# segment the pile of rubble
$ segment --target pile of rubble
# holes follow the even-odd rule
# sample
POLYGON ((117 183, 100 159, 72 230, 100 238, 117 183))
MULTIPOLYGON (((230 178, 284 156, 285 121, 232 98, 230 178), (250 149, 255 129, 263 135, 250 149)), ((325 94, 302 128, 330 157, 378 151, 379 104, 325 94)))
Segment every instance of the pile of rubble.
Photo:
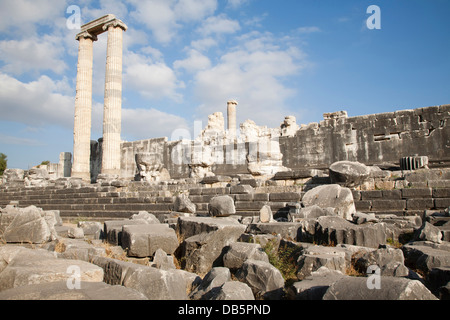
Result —
POLYGON ((156 216, 144 211, 127 219, 100 222, 82 221, 75 225, 64 225, 57 211, 46 211, 33 206, 21 209, 11 204, 0 210, 0 299, 107 299, 198 300, 311 299, 363 299, 400 300, 419 299, 449 299, 450 275, 449 211, 426 212, 423 220, 420 216, 406 217, 390 216, 382 217, 356 212, 350 190, 336 183, 308 190, 288 221, 274 220, 269 206, 262 208, 259 217, 243 217, 236 214, 233 201, 225 196, 213 197, 210 203, 210 216, 199 216, 191 212, 193 207, 187 196, 180 196, 177 200, 176 212, 156 216))

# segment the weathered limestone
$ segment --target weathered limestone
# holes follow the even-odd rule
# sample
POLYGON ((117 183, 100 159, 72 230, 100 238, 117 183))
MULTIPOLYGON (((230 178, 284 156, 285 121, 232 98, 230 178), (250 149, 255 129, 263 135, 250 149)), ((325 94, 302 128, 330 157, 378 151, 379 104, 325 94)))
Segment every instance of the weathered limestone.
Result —
POLYGON ((105 88, 104 114, 103 127, 103 142, 102 165, 102 174, 113 175, 120 175, 120 169, 121 161, 120 157, 121 129, 122 84, 122 57, 123 33, 127 28, 125 24, 119 20, 115 20, 105 23, 102 28, 108 31, 107 56, 106 65, 105 88))
POLYGON ((90 143, 92 103, 92 86, 93 52, 93 42, 97 40, 97 36, 86 31, 76 35, 79 43, 76 92, 74 126, 74 146, 72 172, 71 176, 81 178, 86 181, 91 181, 90 170, 90 143))
POLYGON ((225 267, 215 267, 208 272, 203 279, 199 286, 190 294, 189 298, 192 300, 201 300, 208 292, 217 287, 221 286, 225 283, 231 280, 231 274, 229 269, 225 267))
POLYGON ((291 137, 295 136, 300 127, 296 122, 296 117, 294 116, 286 116, 284 122, 280 125, 281 131, 281 136, 284 137, 291 137))
POLYGON ((266 299, 272 299, 276 300, 281 298, 283 295, 283 290, 285 282, 279 270, 269 263, 264 261, 250 259, 245 261, 243 265, 236 274, 236 277, 241 281, 249 285, 255 295, 263 297, 266 299))
POLYGON ((65 177, 69 177, 71 176, 72 164, 72 154, 69 152, 61 152, 59 157, 59 161, 57 169, 57 177, 60 178, 65 177))
POLYGON ((226 217, 232 215, 236 213, 236 210, 233 198, 227 195, 223 196, 219 196, 215 197, 210 201, 209 206, 209 214, 214 217, 226 217))
POLYGON ((396 277, 381 277, 380 285, 380 289, 374 290, 369 290, 367 283, 367 278, 363 277, 343 277, 331 285, 323 296, 323 300, 438 300, 420 281, 396 277))
POLYGON ((316 205, 322 208, 327 208, 329 207, 334 208, 334 212, 341 217, 348 220, 351 220, 352 214, 356 213, 356 210, 352 193, 350 189, 341 187, 341 186, 334 184, 330 185, 325 185, 317 187, 309 191, 303 196, 302 201, 306 207, 316 205))
POLYGON ((56 221, 54 212, 46 212, 41 209, 34 206, 30 206, 26 208, 17 208, 12 206, 8 206, 4 209, 0 209, 0 241, 8 243, 21 243, 25 242, 30 243, 44 243, 56 239, 56 234, 55 227, 56 221))
POLYGON ((249 259, 255 260, 259 260, 269 262, 268 256, 263 250, 260 244, 238 242, 231 244, 224 256, 223 259, 224 266, 230 269, 235 270, 241 268, 244 262, 249 259))
POLYGON ((78 260, 61 259, 56 258, 55 254, 43 249, 27 249, 22 247, 10 248, 7 247, 0 250, 0 260, 6 260, 6 266, 0 269, 0 291, 8 289, 27 285, 61 281, 62 280, 67 281, 73 274, 68 271, 71 266, 76 266, 80 273, 80 280, 91 282, 103 282, 103 271, 100 267, 84 261, 78 260))
POLYGON ((84 281, 80 282, 80 289, 75 290, 68 288, 66 281, 62 281, 58 282, 52 282, 18 287, 5 290, 0 292, 0 300, 93 300, 97 301, 102 300, 147 300, 147 298, 141 293, 135 290, 118 285, 114 286, 109 285, 103 282, 88 282, 84 281))
POLYGON ((158 249, 163 249, 166 253, 173 254, 179 245, 175 231, 166 224, 143 224, 141 225, 124 225, 122 231, 122 240, 121 238, 122 247, 127 250, 127 255, 133 257, 148 257, 153 256, 158 249))
POLYGON ((370 174, 370 168, 361 163, 349 161, 340 161, 332 164, 329 169, 330 177, 332 183, 338 184, 344 187, 356 187, 364 183, 368 178, 370 174))
POLYGON ((163 154, 157 153, 137 153, 135 157, 136 161, 137 171, 138 180, 143 181, 153 182, 166 181, 170 179, 170 175, 165 167, 161 159, 163 154))

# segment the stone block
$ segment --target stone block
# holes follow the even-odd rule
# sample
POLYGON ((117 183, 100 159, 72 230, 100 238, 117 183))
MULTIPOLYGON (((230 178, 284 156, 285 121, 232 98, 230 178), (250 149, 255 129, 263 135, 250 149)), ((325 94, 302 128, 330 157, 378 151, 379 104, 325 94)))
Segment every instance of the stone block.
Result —
POLYGON ((123 284, 126 288, 130 288, 142 293, 150 300, 188 300, 186 289, 186 281, 182 274, 176 270, 163 270, 151 267, 144 267, 138 269, 125 277, 123 284))
POLYGON ((361 163, 349 161, 340 161, 332 164, 329 169, 329 173, 331 181, 331 183, 340 185, 346 187, 356 187, 364 183, 368 178, 370 174, 370 168, 361 163))
POLYGON ((214 288, 207 293, 204 297, 205 300, 210 300, 225 301, 229 300, 234 301, 250 301, 255 300, 253 293, 250 287, 246 284, 242 282, 238 281, 228 281, 219 287, 214 288))
POLYGON ((191 188, 190 190, 189 188, 189 193, 191 196, 198 195, 202 195, 202 190, 203 192, 204 188, 191 188))
POLYGON ((378 199, 382 199, 383 197, 382 191, 380 190, 371 190, 369 191, 361 191, 361 200, 367 200, 378 199))
POLYGON ((449 207, 450 207, 450 198, 436 198, 435 200, 434 198, 435 204, 435 208, 438 209, 445 209, 449 207))
POLYGON ((249 185, 239 185, 231 187, 230 193, 233 194, 247 194, 254 193, 254 188, 249 185))
POLYGON ((306 242, 314 242, 320 245, 328 245, 347 244, 372 248, 377 248, 386 243, 386 226, 383 224, 369 224, 357 225, 339 217, 323 216, 316 219, 306 219, 300 222, 299 234, 297 241, 306 242))
POLYGON ((103 270, 99 267, 86 261, 67 259, 56 258, 56 256, 46 250, 40 249, 29 249, 21 247, 12 249, 5 247, 0 248, 0 261, 7 261, 6 266, 0 265, 0 292, 6 289, 35 284, 39 284, 52 282, 65 281, 69 280, 74 274, 67 271, 74 267, 80 272, 80 280, 91 282, 103 282, 103 270))
POLYGON ((417 241, 415 242, 411 242, 403 246, 402 249, 405 259, 405 263, 408 267, 421 270, 427 273, 434 269, 432 268, 450 266, 450 249, 447 244, 447 246, 445 246, 424 241, 417 241))
POLYGON ((164 224, 148 224, 146 225, 124 225, 122 233, 122 247, 127 250, 127 255, 131 257, 148 257, 153 256, 158 249, 162 249, 169 254, 173 254, 178 246, 178 240, 175 231, 164 224))
POLYGON ((56 231, 54 226, 57 222, 55 215, 50 212, 47 213, 40 208, 34 206, 30 206, 25 208, 17 208, 12 206, 8 206, 0 212, 0 235, 1 240, 10 243, 45 243, 56 239, 56 231))
POLYGON ((351 219, 351 215, 356 212, 355 203, 354 205, 353 195, 350 189, 341 187, 341 186, 334 184, 330 185, 325 185, 317 187, 309 191, 303 196, 302 201, 305 207, 309 206, 316 205, 323 208, 331 207, 335 209, 335 213, 341 217, 345 219, 351 219))
POLYGON ((279 270, 269 263, 264 261, 250 260, 245 261, 242 267, 236 274, 236 278, 249 285, 255 295, 255 296, 262 297, 265 299, 269 299, 278 300, 282 298, 283 294, 283 290, 285 282, 279 270))
POLYGON ((241 268, 244 262, 249 259, 258 260, 269 262, 268 256, 263 250, 260 244, 236 242, 231 244, 224 255, 223 260, 224 266, 230 269, 235 270, 241 268))
POLYGON ((254 194, 237 194, 235 199, 237 200, 235 201, 253 201, 254 197, 254 194))
POLYGON ((223 229, 229 229, 227 230, 236 229, 241 230, 246 227, 242 225, 236 220, 230 217, 219 218, 205 217, 179 217, 176 231, 182 241, 190 237, 203 233, 208 233, 223 229))
POLYGON ((239 225, 223 225, 214 231, 207 233, 204 232, 190 237, 184 240, 178 251, 178 259, 183 261, 182 266, 186 271, 193 272, 201 275, 205 275, 214 267, 222 265, 223 261, 224 248, 237 241, 244 232, 245 232, 246 226, 240 224, 236 221, 239 225))
POLYGON ((286 239, 290 239, 298 242, 298 236, 299 230, 303 226, 299 223, 279 223, 273 222, 275 223, 253 223, 248 225, 247 230, 248 233, 257 235, 260 234, 279 234, 282 238, 286 239))
POLYGON ((338 248, 317 246, 311 246, 311 247, 304 249, 302 253, 299 257, 297 261, 298 265, 297 273, 297 277, 300 281, 307 277, 311 276, 312 272, 317 271, 319 268, 324 267, 330 270, 335 270, 340 272, 345 273, 348 266, 346 258, 346 250, 342 248, 338 248))
POLYGON ((402 199, 402 191, 400 190, 382 190, 382 197, 383 199, 398 200, 402 199))
POLYGON ((406 202, 406 209, 409 210, 426 210, 434 208, 434 200, 430 198, 431 199, 407 199, 406 202))
POLYGON ((397 277, 381 277, 380 284, 380 289, 374 290, 370 289, 367 284, 368 280, 366 277, 343 277, 331 285, 327 290, 323 297, 323 300, 438 300, 420 281, 397 277))
POLYGON ((116 301, 123 300, 147 300, 149 299, 142 294, 132 289, 121 286, 112 286, 102 282, 91 282, 81 281, 79 289, 74 290, 69 288, 66 281, 61 281, 55 282, 28 285, 10 289, 0 292, 0 300, 47 300, 93 300, 97 301, 106 300, 112 300, 116 301))
POLYGON ((265 202, 255 202, 241 201, 237 201, 236 204, 236 210, 239 211, 259 211, 265 204, 265 202))
POLYGON ((389 211, 403 210, 406 209, 406 200, 372 200, 372 211, 384 210, 389 211))
POLYGON ((219 196, 212 198, 210 202, 209 203, 209 215, 215 217, 224 217, 232 215, 236 213, 236 209, 234 201, 230 196, 226 195, 224 196, 219 196))
POLYGON ((104 224, 104 234, 106 238, 106 239, 109 243, 118 246, 116 245, 121 245, 122 229, 123 225, 136 225, 147 224, 149 223, 145 220, 133 220, 126 219, 122 220, 113 220, 105 221, 104 224))
POLYGON ((342 272, 334 270, 330 270, 325 267, 323 267, 311 273, 311 275, 299 282, 294 283, 288 290, 287 295, 290 300, 322 300, 323 296, 330 286, 335 282, 345 276, 342 272))
POLYGON ((405 188, 407 189, 402 189, 402 198, 404 199, 417 198, 432 198, 432 189, 430 188, 405 188))
POLYGON ((300 193, 292 192, 285 192, 283 193, 271 193, 269 196, 269 200, 273 202, 290 201, 300 201, 301 199, 301 195, 300 193))
POLYGON ((437 189, 433 189, 433 198, 450 198, 450 188, 435 188, 437 189))
POLYGON ((255 193, 253 196, 253 200, 256 201, 265 201, 265 202, 269 201, 269 194, 267 193, 255 193))
POLYGON ((355 206, 357 211, 370 211, 372 207, 372 201, 368 200, 363 200, 359 201, 355 201, 355 206))

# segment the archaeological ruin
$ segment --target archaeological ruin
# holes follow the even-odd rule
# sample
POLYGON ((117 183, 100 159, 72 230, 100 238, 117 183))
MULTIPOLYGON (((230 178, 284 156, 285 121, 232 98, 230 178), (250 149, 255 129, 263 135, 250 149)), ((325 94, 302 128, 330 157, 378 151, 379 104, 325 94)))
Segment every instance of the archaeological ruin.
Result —
POLYGON ((449 300, 450 293, 450 105, 423 107, 386 113, 349 117, 346 111, 328 113, 317 123, 299 124, 294 116, 286 116, 277 128, 258 126, 252 119, 238 125, 239 103, 234 100, 226 101, 226 122, 222 110, 210 115, 206 126, 193 138, 173 141, 166 137, 130 142, 121 140, 122 66, 122 36, 128 27, 113 15, 107 15, 83 25, 76 39, 79 43, 75 108, 73 153, 62 151, 58 164, 43 165, 26 170, 7 168, 0 186, 0 300, 12 299, 175 300, 449 300), (108 34, 103 133, 99 141, 91 141, 93 44, 104 31, 108 34))

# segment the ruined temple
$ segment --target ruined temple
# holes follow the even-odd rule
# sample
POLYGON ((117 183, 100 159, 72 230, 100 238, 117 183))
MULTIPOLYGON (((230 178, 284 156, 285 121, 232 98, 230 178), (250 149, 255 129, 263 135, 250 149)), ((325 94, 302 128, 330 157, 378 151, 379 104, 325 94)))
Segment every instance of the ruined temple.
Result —
POLYGON ((128 27, 113 15, 106 15, 83 26, 76 38, 79 42, 77 89, 75 105, 73 162, 71 152, 61 152, 59 163, 27 169, 7 169, 0 184, 0 263, 0 295, 0 299, 126 299, 175 300, 321 300, 379 299, 422 300, 449 299, 450 233, 450 105, 431 106, 386 113, 349 117, 346 111, 326 113, 318 123, 299 124, 294 116, 287 115, 276 128, 260 126, 250 119, 239 125, 235 119, 240 107, 234 99, 226 103, 226 118, 221 110, 209 116, 207 125, 192 139, 173 141, 163 137, 131 142, 121 141, 122 34, 128 27), (103 137, 96 141, 90 141, 92 99, 92 49, 98 35, 108 31, 103 137), (70 281, 73 266, 80 283, 70 281), (280 263, 269 262, 269 255, 280 263))

